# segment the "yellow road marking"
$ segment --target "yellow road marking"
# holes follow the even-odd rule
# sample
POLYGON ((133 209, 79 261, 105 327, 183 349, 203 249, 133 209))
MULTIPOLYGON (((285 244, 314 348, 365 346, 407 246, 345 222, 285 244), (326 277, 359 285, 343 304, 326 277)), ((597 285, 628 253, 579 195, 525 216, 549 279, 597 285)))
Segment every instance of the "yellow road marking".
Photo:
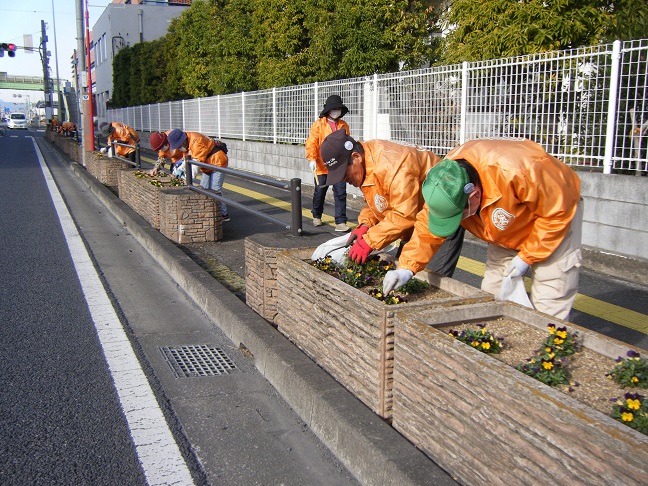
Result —
MULTIPOLYGON (((573 308, 579 311, 628 328, 633 329, 644 334, 648 335, 648 316, 644 314, 578 293, 576 297, 573 308)), ((231 184, 225 183, 224 188, 267 204, 291 212, 291 206, 289 202, 280 200, 262 193, 231 184)), ((457 268, 478 276, 483 277, 485 270, 485 263, 474 260, 461 256, 458 263, 457 268)), ((334 226, 334 217, 323 215, 321 220, 326 224, 334 226)), ((311 218, 310 210, 302 208, 302 217, 311 218)), ((530 279, 525 278, 526 289, 529 291, 530 279)), ((142 160, 151 160, 146 157, 142 160)))
MULTIPOLYGON (((593 298, 579 293, 576 297, 573 306, 574 309, 619 325, 633 329, 644 334, 648 334, 648 316, 644 314, 593 298)), ((485 270, 485 264, 462 256, 457 264, 457 268, 479 276, 483 277, 485 270)), ((530 289, 530 279, 525 277, 525 285, 528 292, 530 289)))

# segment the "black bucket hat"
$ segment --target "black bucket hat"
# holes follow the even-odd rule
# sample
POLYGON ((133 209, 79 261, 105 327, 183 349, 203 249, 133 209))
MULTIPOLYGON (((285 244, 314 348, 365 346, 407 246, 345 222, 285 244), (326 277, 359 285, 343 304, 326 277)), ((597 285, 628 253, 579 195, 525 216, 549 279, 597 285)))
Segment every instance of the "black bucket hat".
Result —
POLYGON ((323 109, 319 115, 319 119, 325 116, 329 113, 328 112, 334 109, 341 109, 342 111, 340 118, 344 116, 349 111, 347 107, 343 104, 341 97, 338 95, 332 95, 327 98, 325 103, 323 109))

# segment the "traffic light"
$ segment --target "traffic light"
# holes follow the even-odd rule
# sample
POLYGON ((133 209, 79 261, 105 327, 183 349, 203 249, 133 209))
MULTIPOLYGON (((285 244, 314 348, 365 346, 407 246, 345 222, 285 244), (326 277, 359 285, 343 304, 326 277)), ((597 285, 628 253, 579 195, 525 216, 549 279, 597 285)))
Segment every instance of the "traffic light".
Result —
POLYGON ((0 57, 4 56, 4 52, 7 51, 9 57, 15 57, 16 45, 12 43, 4 43, 0 44, 0 57))

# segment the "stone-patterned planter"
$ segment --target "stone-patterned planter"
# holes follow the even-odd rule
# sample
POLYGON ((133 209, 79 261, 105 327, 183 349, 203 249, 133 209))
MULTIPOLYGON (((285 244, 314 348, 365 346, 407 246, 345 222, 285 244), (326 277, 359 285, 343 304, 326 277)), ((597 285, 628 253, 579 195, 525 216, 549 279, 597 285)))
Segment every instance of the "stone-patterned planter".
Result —
POLYGON ((134 175, 139 169, 123 169, 118 171, 118 193, 120 198, 148 222, 156 229, 160 229, 159 197, 159 193, 163 189, 172 187, 170 176, 161 176, 156 178, 161 182, 161 187, 154 186, 148 182, 152 179, 148 177, 139 178, 134 175))
POLYGON ((117 190, 118 186, 118 171, 131 167, 128 163, 115 158, 108 157, 97 152, 87 151, 86 154, 86 168, 88 172, 104 185, 113 190, 117 190))
POLYGON ((293 237, 273 233, 253 235, 245 239, 245 266, 246 304, 264 318, 274 324, 277 313, 277 254, 290 249, 306 249, 302 237, 293 237))
POLYGON ((396 305, 387 305, 370 296, 315 268, 307 262, 314 249, 290 250, 277 255, 278 314, 276 320, 278 329, 371 409, 384 418, 390 418, 392 405, 393 340, 394 327, 403 313, 416 308, 431 309, 437 307, 447 308, 468 303, 492 301, 491 295, 452 279, 428 272, 420 272, 418 277, 427 279, 432 286, 448 292, 453 296, 396 305))
POLYGON ((222 240, 223 235, 220 203, 209 197, 186 188, 179 187, 171 189, 164 189, 159 192, 159 210, 160 232, 172 241, 182 244, 186 243, 209 242, 222 240))
POLYGON ((395 330, 393 405, 393 426, 463 484, 648 484, 648 437, 563 393, 540 382, 507 365, 460 342, 434 327, 506 317, 545 330, 550 321, 584 337, 584 347, 611 358, 624 357, 629 346, 591 331, 508 302, 492 302, 447 309, 415 310, 402 317, 395 330))

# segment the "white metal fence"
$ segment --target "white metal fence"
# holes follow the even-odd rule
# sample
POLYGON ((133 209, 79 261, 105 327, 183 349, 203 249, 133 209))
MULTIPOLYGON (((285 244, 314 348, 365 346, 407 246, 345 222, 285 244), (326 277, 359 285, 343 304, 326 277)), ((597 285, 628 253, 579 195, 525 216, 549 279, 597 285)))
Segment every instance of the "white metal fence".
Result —
POLYGON ((615 171, 648 171, 648 39, 547 53, 318 83, 109 110, 110 121, 119 121, 141 131, 160 131, 177 128, 222 138, 300 144, 304 142, 327 97, 332 94, 339 94, 350 111, 345 117, 355 138, 362 140, 377 138, 403 141, 423 146, 441 155, 470 139, 493 137, 525 137, 540 143, 551 153, 571 166, 603 168, 605 173, 615 171))

